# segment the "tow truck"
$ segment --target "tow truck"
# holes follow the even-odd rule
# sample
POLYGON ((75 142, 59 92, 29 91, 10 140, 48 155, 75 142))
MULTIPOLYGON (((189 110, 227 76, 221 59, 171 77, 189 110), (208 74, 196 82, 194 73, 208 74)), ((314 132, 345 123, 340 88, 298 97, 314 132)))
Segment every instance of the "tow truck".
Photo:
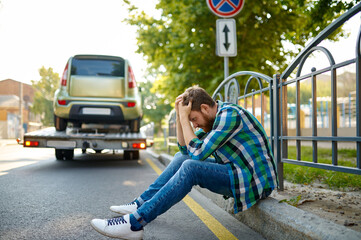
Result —
POLYGON ((81 149, 84 154, 87 149, 92 149, 97 153, 101 153, 101 151, 105 149, 116 150, 124 150, 124 159, 139 159, 139 151, 147 148, 146 135, 141 131, 138 133, 127 132, 120 128, 101 128, 95 127, 83 128, 69 127, 64 131, 56 131, 55 127, 49 127, 24 134, 23 145, 25 147, 48 148, 55 148, 55 155, 57 160, 72 160, 74 156, 74 149, 81 149))

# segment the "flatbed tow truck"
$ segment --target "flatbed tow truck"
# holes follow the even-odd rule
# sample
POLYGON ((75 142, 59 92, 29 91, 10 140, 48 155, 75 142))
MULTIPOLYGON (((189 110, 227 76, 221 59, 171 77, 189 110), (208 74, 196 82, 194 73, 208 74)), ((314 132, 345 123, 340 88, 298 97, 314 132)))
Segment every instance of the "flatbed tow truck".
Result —
POLYGON ((55 148, 55 155, 57 160, 72 160, 74 156, 74 149, 79 148, 84 154, 88 148, 92 149, 97 153, 101 153, 101 151, 105 149, 118 150, 124 150, 124 159, 139 159, 139 150, 146 149, 147 145, 145 134, 141 132, 137 133, 133 133, 117 128, 73 128, 69 127, 64 131, 58 131, 53 127, 42 129, 24 134, 23 145, 25 147, 48 148, 55 148))

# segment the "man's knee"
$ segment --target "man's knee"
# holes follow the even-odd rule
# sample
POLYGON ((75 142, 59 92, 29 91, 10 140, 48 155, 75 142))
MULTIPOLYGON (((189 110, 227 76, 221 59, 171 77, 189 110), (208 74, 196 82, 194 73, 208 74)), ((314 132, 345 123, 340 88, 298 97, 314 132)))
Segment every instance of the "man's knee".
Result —
POLYGON ((187 180, 191 182, 193 186, 199 184, 199 172, 200 168, 197 166, 200 162, 195 160, 189 159, 183 162, 180 168, 181 174, 184 176, 186 176, 187 180))
POLYGON ((189 159, 189 156, 188 155, 184 155, 180 153, 176 153, 173 158, 169 165, 167 166, 169 167, 177 169, 179 169, 185 160, 189 159))
POLYGON ((183 154, 182 153, 178 151, 179 152, 175 153, 174 158, 178 158, 182 156, 183 154))
POLYGON ((190 159, 190 156, 188 155, 183 155, 182 153, 178 152, 174 155, 174 156, 172 161, 179 162, 183 162, 188 159, 190 159))
POLYGON ((189 174, 193 174, 195 172, 197 163, 198 163, 198 161, 190 159, 188 159, 184 161, 181 166, 182 169, 189 174))

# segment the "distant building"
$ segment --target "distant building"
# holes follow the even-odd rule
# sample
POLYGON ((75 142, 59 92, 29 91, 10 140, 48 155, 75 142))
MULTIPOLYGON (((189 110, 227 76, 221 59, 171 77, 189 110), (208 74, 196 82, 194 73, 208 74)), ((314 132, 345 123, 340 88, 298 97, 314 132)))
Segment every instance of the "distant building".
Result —
POLYGON ((14 138, 21 137, 22 131, 23 133, 35 130, 41 127, 40 115, 36 116, 30 112, 30 108, 32 105, 35 91, 31 85, 24 83, 19 82, 11 79, 8 79, 0 81, 0 138, 14 138), (20 124, 20 85, 22 88, 22 117, 23 125, 21 129, 20 124))

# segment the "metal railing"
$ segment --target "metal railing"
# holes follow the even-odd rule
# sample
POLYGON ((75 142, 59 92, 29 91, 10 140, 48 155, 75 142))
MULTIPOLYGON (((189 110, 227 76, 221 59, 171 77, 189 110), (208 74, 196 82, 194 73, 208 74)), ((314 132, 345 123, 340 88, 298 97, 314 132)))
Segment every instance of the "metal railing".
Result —
POLYGON ((282 74, 276 74, 272 77, 267 76, 257 72, 241 71, 234 74, 225 79, 215 91, 212 98, 235 103, 242 105, 257 117, 268 133, 277 165, 280 184, 280 188, 283 189, 283 163, 295 164, 305 166, 329 170, 361 175, 361 89, 361 55, 360 48, 361 31, 360 29, 355 44, 355 58, 350 59, 336 64, 333 56, 329 50, 324 47, 318 45, 325 39, 352 17, 361 11, 361 4, 358 4, 340 17, 323 30, 320 34, 305 47, 291 63, 282 74), (355 63, 356 81, 355 111, 356 119, 355 136, 339 136, 338 132, 337 95, 337 70, 343 67, 350 66, 355 63), (331 85, 331 94, 330 99, 331 111, 330 124, 331 132, 330 136, 319 136, 317 122, 317 76, 328 72, 330 73, 331 85), (311 106, 310 110, 311 118, 311 134, 306 136, 301 133, 301 110, 300 93, 301 95, 300 83, 305 81, 311 79, 312 91, 311 106), (347 167, 338 165, 338 144, 342 142, 347 142, 356 144, 356 167, 347 167), (295 116, 296 126, 296 131, 295 136, 288 136, 288 111, 287 88, 291 84, 295 85, 295 101, 296 112, 295 116), (322 52, 327 58, 329 63, 328 67, 318 70, 315 68, 308 74, 301 75, 305 62, 313 52, 322 52), (318 148, 319 142, 331 142, 332 156, 332 164, 319 163, 318 158, 318 148), (313 149, 312 162, 302 160, 301 151, 301 142, 310 142, 313 149), (288 156, 288 142, 295 142, 296 150, 296 159, 290 159, 288 156), (239 81, 247 82, 246 83, 243 95, 240 95, 239 81), (257 89, 248 89, 252 81, 256 81, 257 89), (295 77, 290 77, 297 67, 298 68, 295 77), (265 103, 265 99, 268 99, 268 104, 265 103), (261 107, 256 108, 256 105, 261 107))
POLYGON ((167 142, 168 150, 168 154, 170 154, 171 147, 174 146, 172 147, 178 146, 177 142, 176 129, 176 112, 174 108, 169 115, 168 124, 168 133, 167 142))

